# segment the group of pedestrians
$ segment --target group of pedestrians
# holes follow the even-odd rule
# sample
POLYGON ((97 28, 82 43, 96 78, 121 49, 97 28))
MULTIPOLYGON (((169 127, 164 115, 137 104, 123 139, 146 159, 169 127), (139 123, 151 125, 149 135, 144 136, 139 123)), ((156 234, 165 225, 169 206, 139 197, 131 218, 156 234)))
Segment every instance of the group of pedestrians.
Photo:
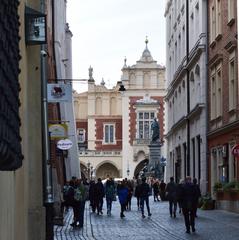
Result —
POLYGON ((150 210, 149 201, 149 197, 153 191, 154 202, 168 200, 169 204, 169 213, 171 217, 176 218, 177 210, 177 206, 179 206, 179 213, 183 213, 185 222, 186 229, 186 233, 195 232, 195 219, 197 210, 198 200, 201 195, 199 186, 196 179, 191 180, 191 177, 187 177, 184 181, 181 180, 179 184, 176 184, 173 177, 170 178, 170 182, 167 184, 157 179, 147 179, 144 176, 136 181, 124 179, 116 183, 112 178, 108 177, 104 185, 99 177, 96 183, 94 180, 89 182, 74 178, 64 187, 64 200, 63 207, 68 208, 73 207, 74 219, 70 226, 77 227, 83 227, 85 201, 89 199, 92 212, 102 216, 103 210, 104 197, 106 200, 107 215, 110 216, 112 208, 112 203, 118 198, 121 208, 120 213, 120 217, 124 219, 126 210, 131 211, 131 200, 134 195, 137 199, 137 203, 138 211, 141 211, 142 218, 145 218, 145 204, 147 210, 148 218, 152 215, 150 210))
POLYGON ((72 206, 74 217, 73 216, 73 221, 71 224, 72 227, 77 227, 82 228, 84 223, 84 218, 85 202, 88 198, 88 184, 87 182, 82 180, 83 179, 78 179, 74 177, 72 177, 72 179, 64 186, 63 191, 63 197, 64 201, 62 204, 62 210, 64 211, 65 207, 67 209, 72 206))
POLYGON ((186 230, 186 233, 190 233, 190 231, 195 232, 195 217, 197 217, 197 212, 198 202, 201 195, 200 189, 197 183, 197 180, 194 178, 192 183, 191 177, 186 177, 184 182, 181 180, 179 184, 176 184, 173 177, 171 177, 169 182, 166 187, 166 195, 169 202, 169 210, 170 216, 176 218, 177 206, 178 204, 179 206, 179 213, 183 212, 186 230))

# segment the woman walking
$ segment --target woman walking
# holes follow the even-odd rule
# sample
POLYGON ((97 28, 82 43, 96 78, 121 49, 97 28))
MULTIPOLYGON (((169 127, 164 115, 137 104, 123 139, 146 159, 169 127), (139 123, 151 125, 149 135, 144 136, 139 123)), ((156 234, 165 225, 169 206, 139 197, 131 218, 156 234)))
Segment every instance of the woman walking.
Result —
POLYGON ((126 183, 124 179, 118 186, 117 188, 117 192, 119 199, 119 200, 121 207, 121 211, 120 216, 121 218, 125 217, 124 212, 126 208, 127 199, 128 195, 128 188, 126 187, 126 183))

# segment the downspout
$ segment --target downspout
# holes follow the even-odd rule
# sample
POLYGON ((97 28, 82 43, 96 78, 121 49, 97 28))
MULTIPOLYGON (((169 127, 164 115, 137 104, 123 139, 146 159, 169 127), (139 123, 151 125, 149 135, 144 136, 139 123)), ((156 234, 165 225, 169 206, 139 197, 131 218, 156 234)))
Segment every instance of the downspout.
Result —
MULTIPOLYGON (((47 56, 48 56, 47 52, 47 48, 46 44, 42 44, 41 47, 41 89, 42 111, 42 137, 43 159, 43 187, 44 201, 44 205, 46 209, 46 240, 53 240, 54 236, 53 229, 53 203, 54 201, 53 196, 52 173, 52 167, 50 163, 50 151, 49 140, 48 117, 48 113, 47 90, 47 56)), ((41 8, 41 12, 45 14, 45 0, 40 0, 41 8)))
POLYGON ((187 176, 190 176, 190 121, 189 117, 190 109, 190 88, 189 71, 188 67, 189 59, 189 5, 188 0, 186 0, 186 63, 187 69, 186 67, 187 75, 186 73, 187 89, 187 176))
POLYGON ((209 156, 208 142, 208 138, 207 136, 209 128, 209 121, 208 104, 209 100, 208 95, 208 90, 209 90, 208 86, 209 82, 209 78, 208 73, 209 73, 208 68, 208 61, 209 57, 208 46, 208 35, 209 37, 208 29, 209 17, 208 8, 208 4, 206 4, 206 41, 205 45, 206 55, 206 68, 205 72, 206 76, 205 93, 205 107, 206 125, 206 132, 205 139, 206 157, 206 176, 207 192, 210 192, 209 185, 209 160, 210 154, 209 156))

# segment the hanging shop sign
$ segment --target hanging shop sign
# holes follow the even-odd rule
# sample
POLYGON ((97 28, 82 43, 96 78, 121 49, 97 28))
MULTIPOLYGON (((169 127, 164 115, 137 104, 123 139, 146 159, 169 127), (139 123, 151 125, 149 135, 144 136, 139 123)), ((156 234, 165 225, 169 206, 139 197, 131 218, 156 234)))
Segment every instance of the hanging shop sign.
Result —
POLYGON ((239 160, 239 144, 238 144, 234 146, 232 150, 232 156, 233 154, 235 158, 236 156, 239 160))
POLYGON ((71 84, 67 84, 62 83, 58 84, 47 84, 47 92, 48 102, 72 102, 72 86, 71 84))
POLYGON ((69 139, 61 139, 63 140, 59 140, 57 143, 57 148, 62 150, 66 150, 70 149, 73 145, 73 142, 69 139))
POLYGON ((52 140, 57 139, 61 139, 66 137, 67 135, 68 126, 65 124, 49 124, 50 139, 52 140))

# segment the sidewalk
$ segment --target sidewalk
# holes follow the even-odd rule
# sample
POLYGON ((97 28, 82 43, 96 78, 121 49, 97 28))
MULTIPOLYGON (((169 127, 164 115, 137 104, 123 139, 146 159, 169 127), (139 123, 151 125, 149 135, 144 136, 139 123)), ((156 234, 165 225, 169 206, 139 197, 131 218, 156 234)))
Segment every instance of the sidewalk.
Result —
MULTIPOLYGON (((119 218, 120 208, 118 201, 113 203, 112 217, 108 217, 106 214, 106 209, 104 209, 104 215, 100 216, 90 213, 88 202, 86 205, 85 218, 85 224, 83 229, 79 230, 75 230, 69 225, 72 221, 72 211, 69 211, 65 218, 65 227, 55 226, 55 240, 76 240, 80 239, 89 240, 93 239, 102 240, 173 240, 195 239, 200 240, 239 240, 239 214, 235 214, 217 210, 207 211, 198 210, 198 217, 196 220, 196 233, 189 235, 185 233, 185 228, 182 214, 178 214, 176 219, 169 217, 168 210, 168 202, 153 202, 152 197, 150 200, 150 204, 152 215, 152 217, 143 219, 141 217, 141 213, 137 209, 135 200, 133 197, 132 206, 132 211, 125 212, 126 217, 123 219, 119 218)), ((106 206, 104 201, 104 207, 106 206)))

